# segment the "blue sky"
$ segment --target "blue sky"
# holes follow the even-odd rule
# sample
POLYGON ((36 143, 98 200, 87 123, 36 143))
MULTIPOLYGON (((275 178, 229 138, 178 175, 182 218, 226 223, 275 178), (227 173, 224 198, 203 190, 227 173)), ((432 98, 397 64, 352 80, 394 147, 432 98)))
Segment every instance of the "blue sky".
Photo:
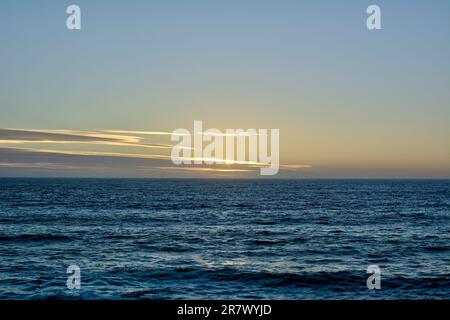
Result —
MULTIPOLYGON (((450 81, 450 2, 446 1, 233 1, 99 1, 1 1, 0 6, 0 128, 31 130, 65 130, 99 132, 110 130, 172 131, 177 128, 191 128, 194 120, 201 120, 210 128, 280 128, 281 162, 287 164, 307 164, 311 168, 292 173, 297 177, 450 177, 449 125, 450 113, 449 85, 450 81), (65 28, 66 6, 78 4, 82 11, 82 30, 70 31, 65 28), (382 31, 369 31, 366 27, 366 7, 378 3, 382 12, 382 31)), ((120 158, 124 165, 117 167, 107 165, 111 159, 94 159, 85 152, 131 153, 131 146, 67 145, 23 141, 17 144, 0 142, 0 176, 25 175, 91 176, 100 173, 85 168, 102 165, 105 176, 171 176, 163 170, 136 171, 135 159, 120 158), (23 148, 34 151, 26 160, 32 164, 36 151, 48 149, 83 153, 90 165, 77 165, 81 161, 54 159, 54 154, 42 161, 42 152, 32 168, 24 166, 23 148), (11 152, 18 150, 21 156, 11 157, 11 152), (65 163, 67 168, 49 165, 65 163)), ((162 137, 154 137, 151 143, 169 143, 162 137)), ((153 150, 140 150, 145 155, 153 150)))

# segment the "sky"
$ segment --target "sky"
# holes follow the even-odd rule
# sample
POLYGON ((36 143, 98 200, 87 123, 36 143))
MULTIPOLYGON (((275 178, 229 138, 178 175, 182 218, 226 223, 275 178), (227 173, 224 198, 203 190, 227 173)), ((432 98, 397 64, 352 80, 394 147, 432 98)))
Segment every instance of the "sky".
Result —
POLYGON ((277 178, 450 178, 450 2, 446 0, 417 1, 395 0, 306 1, 270 0, 186 0, 112 1, 101 0, 53 1, 0 1, 0 177, 142 177, 146 178, 201 177, 259 177, 259 169, 249 165, 175 166, 170 159, 172 144, 170 133, 179 128, 193 129, 194 120, 202 120, 204 128, 231 129, 280 129, 280 170, 277 178), (382 30, 368 30, 366 8, 372 4, 380 5, 382 30), (66 9, 71 3, 81 7, 81 30, 68 30, 66 9))

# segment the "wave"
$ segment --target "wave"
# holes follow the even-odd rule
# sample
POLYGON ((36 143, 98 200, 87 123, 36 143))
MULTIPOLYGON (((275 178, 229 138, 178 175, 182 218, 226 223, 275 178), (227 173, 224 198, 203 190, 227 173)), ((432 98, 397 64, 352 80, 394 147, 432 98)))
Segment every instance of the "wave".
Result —
POLYGON ((25 242, 46 241, 69 241, 73 240, 73 238, 68 236, 63 235, 45 234, 22 234, 20 235, 4 236, 0 236, 0 241, 5 242, 25 242))
MULTIPOLYGON (((158 269, 151 271, 139 269, 116 269, 112 271, 112 275, 123 280, 129 279, 141 284, 152 283, 156 280, 167 284, 167 281, 177 283, 184 280, 195 280, 196 283, 207 283, 210 285, 216 285, 220 284, 224 287, 235 285, 254 286, 261 288, 305 289, 305 288, 337 291, 341 290, 344 291, 367 290, 366 283, 368 275, 364 272, 354 271, 342 271, 328 272, 322 271, 316 272, 282 273, 266 271, 262 272, 248 271, 242 271, 236 268, 213 268, 191 267, 180 267, 176 268, 158 269)), ((450 275, 442 274, 440 275, 419 277, 408 277, 395 275, 383 276, 381 282, 382 289, 389 289, 393 290, 402 289, 409 291, 439 288, 442 292, 450 290, 450 275)))

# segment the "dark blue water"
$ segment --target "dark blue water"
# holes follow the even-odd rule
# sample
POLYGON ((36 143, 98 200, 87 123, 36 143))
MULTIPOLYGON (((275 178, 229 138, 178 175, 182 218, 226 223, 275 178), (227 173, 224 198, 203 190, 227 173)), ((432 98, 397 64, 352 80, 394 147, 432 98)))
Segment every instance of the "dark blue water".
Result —
POLYGON ((8 179, 0 179, 0 299, 80 298, 88 299, 356 299, 450 299, 450 181, 329 181, 184 180, 8 179), (366 286, 366 267, 372 263, 381 267, 381 290, 369 290, 366 286), (70 290, 66 287, 67 267, 74 264, 81 268, 81 290, 70 290))

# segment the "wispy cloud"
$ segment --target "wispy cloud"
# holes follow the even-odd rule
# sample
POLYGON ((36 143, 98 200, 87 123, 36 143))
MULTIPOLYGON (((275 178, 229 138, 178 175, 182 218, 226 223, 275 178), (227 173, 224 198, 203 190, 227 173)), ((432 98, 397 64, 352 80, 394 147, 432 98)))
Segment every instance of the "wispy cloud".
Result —
POLYGON ((16 150, 20 150, 37 153, 58 154, 66 155, 85 156, 90 156, 113 157, 128 158, 151 159, 156 159, 171 160, 170 156, 166 155, 154 154, 146 154, 126 153, 108 152, 86 151, 59 150, 49 149, 37 149, 25 148, 21 149, 16 147, 16 150))
MULTIPOLYGON (((186 175, 190 174, 207 177, 216 175, 241 176, 256 174, 261 167, 270 166, 266 163, 255 161, 242 161, 231 159, 224 159, 205 157, 181 157, 174 159, 170 157, 171 144, 159 143, 165 141, 158 141, 157 136, 169 136, 172 132, 154 131, 100 130, 96 131, 66 130, 17 129, 0 129, 0 174, 13 174, 19 172, 54 172, 62 175, 66 173, 96 175, 97 173, 112 176, 148 176, 148 171, 152 171, 156 175, 165 176, 166 173, 186 175), (202 165, 177 166, 173 164, 172 160, 178 160, 195 162, 200 161, 202 165), (153 135, 157 142, 148 141, 153 135), (152 154, 147 148, 157 149, 152 154), (75 147, 61 145, 80 144, 75 147), (113 146, 118 147, 111 149, 106 146, 113 146), (206 162, 215 164, 206 166, 206 162)), ((299 171, 313 167, 307 164, 280 164, 280 171, 299 171)))
POLYGON ((0 144, 31 144, 35 143, 46 144, 82 144, 103 145, 146 148, 167 149, 172 149, 172 144, 156 143, 143 142, 143 137, 113 134, 109 134, 89 131, 63 130, 43 130, 9 129, 0 129, 0 144))
POLYGON ((268 164, 260 162, 250 161, 231 160, 229 159, 212 158, 208 157, 177 157, 173 159, 176 160, 186 161, 197 162, 208 162, 217 164, 234 165, 240 165, 259 166, 268 166, 268 164))
MULTIPOLYGON (((0 168, 24 169, 50 170, 75 170, 80 169, 80 166, 75 165, 71 165, 47 162, 39 163, 41 162, 33 163, 17 163, 11 162, 13 163, 0 163, 0 168)), ((99 166, 82 166, 83 170, 98 170, 102 168, 99 166)))
MULTIPOLYGON (((123 130, 101 130, 102 132, 118 134, 123 134, 146 135, 155 135, 172 136, 170 135, 179 136, 185 136, 190 134, 179 133, 164 131, 143 131, 123 130)), ((226 137, 228 136, 232 137, 243 136, 267 136, 267 134, 257 133, 259 132, 251 133, 243 130, 232 133, 223 133, 208 131, 200 132, 198 133, 202 135, 213 136, 222 136, 226 137)))
POLYGON ((184 136, 188 134, 177 133, 161 131, 142 131, 124 130, 102 130, 102 132, 118 134, 126 134, 145 135, 156 135, 169 136, 173 135, 184 136))
POLYGON ((172 171, 176 171, 197 172, 209 172, 218 173, 225 172, 223 173, 244 172, 253 172, 254 170, 245 169, 241 169, 235 168, 237 169, 229 168, 231 169, 223 168, 203 167, 157 167, 158 169, 172 171))
POLYGON ((64 130, 50 130, 28 129, 0 129, 0 140, 9 141, 7 140, 18 141, 52 141, 85 142, 90 142, 94 141, 101 142, 110 142, 137 143, 141 141, 140 137, 121 135, 115 135, 86 131, 64 130))

